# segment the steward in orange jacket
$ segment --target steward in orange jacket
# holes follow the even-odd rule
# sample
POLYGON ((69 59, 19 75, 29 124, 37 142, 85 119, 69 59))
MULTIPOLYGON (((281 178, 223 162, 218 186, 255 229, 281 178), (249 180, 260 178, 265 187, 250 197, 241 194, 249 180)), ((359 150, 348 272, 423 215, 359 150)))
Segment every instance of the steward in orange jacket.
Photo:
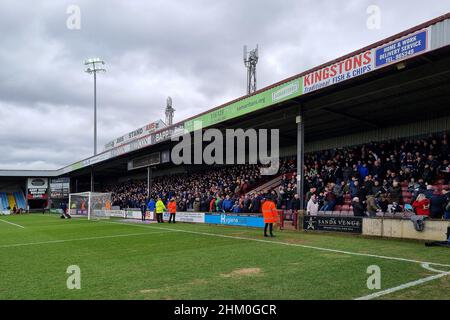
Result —
POLYGON ((267 229, 269 226, 270 236, 274 238, 273 231, 273 224, 277 222, 278 214, 278 210, 277 212, 276 206, 273 200, 270 196, 267 196, 263 204, 262 205, 262 211, 264 219, 265 226, 264 229, 264 237, 268 237, 267 233, 267 229))
POLYGON ((176 203, 175 198, 171 198, 171 199, 167 206, 169 213, 170 213, 170 217, 168 222, 171 223, 173 217, 173 223, 175 223, 176 210, 177 206, 176 203))

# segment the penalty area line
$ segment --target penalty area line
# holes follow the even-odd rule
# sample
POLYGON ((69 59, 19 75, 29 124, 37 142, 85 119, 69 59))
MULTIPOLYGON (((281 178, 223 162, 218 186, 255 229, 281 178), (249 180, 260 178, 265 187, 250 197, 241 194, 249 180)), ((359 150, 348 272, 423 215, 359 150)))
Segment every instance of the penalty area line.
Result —
POLYGON ((2 219, 0 219, 0 221, 1 221, 8 224, 22 228, 26 228, 24 226, 10 222, 2 219))

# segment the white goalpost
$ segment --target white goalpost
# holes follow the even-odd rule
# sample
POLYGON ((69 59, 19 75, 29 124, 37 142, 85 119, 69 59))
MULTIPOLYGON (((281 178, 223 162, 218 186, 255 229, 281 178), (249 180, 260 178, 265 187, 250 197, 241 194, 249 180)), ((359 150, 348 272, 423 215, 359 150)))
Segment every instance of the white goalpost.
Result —
POLYGON ((111 193, 87 192, 83 192, 81 193, 73 193, 69 194, 69 212, 71 216, 86 216, 89 220, 96 219, 106 219, 110 217, 111 209, 111 193))

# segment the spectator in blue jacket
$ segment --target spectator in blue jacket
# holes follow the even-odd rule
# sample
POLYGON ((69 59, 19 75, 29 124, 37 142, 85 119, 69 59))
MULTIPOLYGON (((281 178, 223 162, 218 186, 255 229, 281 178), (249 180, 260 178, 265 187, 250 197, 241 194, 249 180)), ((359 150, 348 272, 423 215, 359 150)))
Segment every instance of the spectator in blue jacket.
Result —
POLYGON ((361 181, 364 181, 366 176, 368 176, 369 172, 368 168, 367 167, 366 163, 361 164, 363 165, 359 164, 358 166, 358 170, 360 177, 361 181))
POLYGON ((223 203, 222 206, 224 211, 226 212, 230 212, 232 210, 233 204, 233 200, 231 200, 229 195, 227 195, 225 199, 224 201, 223 199, 223 203))
POLYGON ((154 213, 155 211, 156 204, 153 198, 151 198, 148 203, 147 205, 148 209, 151 213, 154 213))
POLYGON ((232 208, 232 212, 235 213, 241 213, 242 211, 238 201, 235 201, 235 202, 232 208))

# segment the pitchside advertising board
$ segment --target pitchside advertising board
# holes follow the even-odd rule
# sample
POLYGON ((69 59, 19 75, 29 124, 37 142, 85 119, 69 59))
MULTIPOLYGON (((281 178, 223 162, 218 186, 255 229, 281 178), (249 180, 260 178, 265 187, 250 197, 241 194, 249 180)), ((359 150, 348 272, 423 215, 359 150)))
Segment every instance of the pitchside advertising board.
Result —
MULTIPOLYGON (((205 223, 205 213, 193 212, 180 212, 176 213, 176 221, 182 222, 193 223, 205 223)), ((167 212, 166 211, 163 215, 164 220, 169 220, 170 216, 171 215, 167 212)))
POLYGON ((210 224, 214 224, 234 226, 255 227, 260 228, 264 228, 264 218, 260 215, 240 215, 226 214, 222 214, 206 213, 205 216, 205 223, 210 224))
POLYGON ((28 200, 41 199, 48 199, 48 178, 28 178, 27 183, 27 198, 28 200))
POLYGON ((363 219, 358 217, 343 217, 321 216, 305 216, 303 222, 303 229, 306 231, 327 231, 334 232, 357 233, 362 234, 362 227, 363 219))

